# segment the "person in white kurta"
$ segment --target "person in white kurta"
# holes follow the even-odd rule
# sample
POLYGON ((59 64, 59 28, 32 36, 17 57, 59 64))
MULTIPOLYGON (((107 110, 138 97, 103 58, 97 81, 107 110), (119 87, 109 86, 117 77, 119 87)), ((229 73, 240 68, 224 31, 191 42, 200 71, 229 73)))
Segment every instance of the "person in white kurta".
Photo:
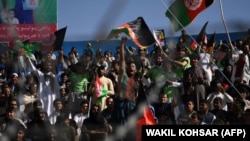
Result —
POLYGON ((249 85, 250 77, 250 56, 249 51, 250 51, 249 47, 249 43, 245 43, 244 42, 242 50, 244 52, 240 54, 238 53, 233 53, 232 56, 232 60, 231 60, 233 65, 234 65, 233 69, 232 82, 237 81, 242 82, 248 85, 249 85))
POLYGON ((210 55, 207 51, 207 46, 206 44, 202 44, 201 50, 199 54, 200 55, 199 66, 201 66, 206 72, 207 78, 209 81, 210 82, 212 81, 212 77, 213 75, 211 65, 212 58, 211 53, 210 55))
POLYGON ((83 100, 80 104, 80 106, 79 106, 81 110, 82 111, 78 113, 74 115, 73 114, 73 119, 76 123, 77 127, 77 134, 79 138, 81 134, 81 130, 82 126, 84 120, 89 117, 89 110, 91 109, 89 109, 91 105, 90 105, 88 100, 83 100))
POLYGON ((214 100, 216 97, 220 97, 222 100, 222 109, 226 111, 230 110, 228 108, 228 103, 231 103, 231 105, 234 101, 233 97, 229 95, 229 94, 225 92, 221 84, 222 83, 217 83, 215 87, 214 85, 214 92, 208 94, 207 99, 210 104, 211 108, 210 106, 210 110, 214 110, 214 103, 213 105, 214 100))
POLYGON ((31 74, 32 73, 36 75, 34 76, 37 76, 39 84, 39 93, 38 98, 42 103, 44 110, 46 110, 47 114, 49 115, 54 111, 53 102, 56 98, 59 98, 59 84, 56 75, 52 73, 52 63, 49 61, 44 61, 44 64, 42 64, 42 69, 40 70, 36 68, 33 64, 29 58, 29 62, 31 66, 32 70, 31 74))

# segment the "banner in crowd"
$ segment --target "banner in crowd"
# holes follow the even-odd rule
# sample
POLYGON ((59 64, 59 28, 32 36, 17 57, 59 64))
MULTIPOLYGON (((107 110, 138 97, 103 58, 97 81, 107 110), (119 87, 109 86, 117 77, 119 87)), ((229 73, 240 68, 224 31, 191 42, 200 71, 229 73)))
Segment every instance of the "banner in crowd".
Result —
POLYGON ((165 38, 165 34, 164 29, 159 29, 157 30, 153 30, 153 34, 156 41, 161 47, 165 46, 165 42, 166 42, 165 38))
POLYGON ((0 1, 0 9, 1 13, 0 18, 0 42, 8 42, 12 40, 17 38, 20 40, 24 40, 28 39, 31 41, 40 41, 54 33, 57 29, 57 0, 2 0, 4 1, 0 1))

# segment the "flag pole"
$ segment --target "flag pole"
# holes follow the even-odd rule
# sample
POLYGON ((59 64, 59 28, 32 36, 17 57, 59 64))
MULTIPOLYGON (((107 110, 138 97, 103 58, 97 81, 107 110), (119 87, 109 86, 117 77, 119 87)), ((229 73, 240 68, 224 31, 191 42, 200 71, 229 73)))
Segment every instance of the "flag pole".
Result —
POLYGON ((229 83, 237 93, 237 95, 238 93, 240 97, 242 97, 240 92, 230 80, 223 72, 223 71, 220 70, 216 64, 212 66, 214 67, 213 68, 218 70, 221 74, 229 83))
POLYGON ((88 117, 90 117, 91 108, 92 104, 91 106, 92 101, 92 97, 90 97, 89 100, 89 104, 88 113, 88 117))
MULTIPOLYGON (((225 29, 229 40, 230 46, 232 44, 231 39, 229 35, 229 34, 226 24, 224 17, 222 5, 222 1, 220 0, 219 3, 220 1, 220 6, 221 14, 224 26, 225 29)), ((222 71, 220 71, 221 73, 227 80, 236 91, 241 97, 241 94, 231 81, 229 81, 229 80, 224 74, 222 71)))
POLYGON ((228 30, 226 24, 224 17, 222 5, 222 1, 221 0, 219 1, 220 3, 220 7, 221 15, 224 26, 225 29, 229 40, 230 45, 232 43, 231 40, 231 38, 230 38, 228 30))

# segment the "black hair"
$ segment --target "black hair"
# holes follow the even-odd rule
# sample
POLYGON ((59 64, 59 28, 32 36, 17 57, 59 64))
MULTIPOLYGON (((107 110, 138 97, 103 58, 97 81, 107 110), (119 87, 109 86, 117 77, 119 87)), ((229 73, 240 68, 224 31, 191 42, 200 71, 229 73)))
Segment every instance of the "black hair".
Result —
POLYGON ((205 103, 203 104, 209 105, 209 104, 208 100, 204 99, 202 99, 201 101, 200 99, 200 104, 205 103))
POLYGON ((54 105, 58 102, 59 102, 63 103, 61 99, 57 98, 53 101, 53 105, 54 105))
POLYGON ((80 107, 85 104, 88 104, 89 106, 89 101, 86 99, 85 99, 81 101, 80 106, 80 107))
POLYGON ((190 58, 191 60, 196 59, 200 60, 200 57, 198 53, 192 53, 190 56, 190 58))
POLYGON ((42 102, 40 100, 36 100, 33 104, 33 106, 36 106, 40 104, 42 105, 42 102))
POLYGON ((191 116, 192 120, 194 117, 197 117, 199 121, 202 121, 202 119, 201 115, 197 113, 193 113, 191 116))
POLYGON ((213 101, 214 103, 217 102, 222 103, 222 101, 223 101, 221 97, 217 97, 216 98, 215 97, 213 101))

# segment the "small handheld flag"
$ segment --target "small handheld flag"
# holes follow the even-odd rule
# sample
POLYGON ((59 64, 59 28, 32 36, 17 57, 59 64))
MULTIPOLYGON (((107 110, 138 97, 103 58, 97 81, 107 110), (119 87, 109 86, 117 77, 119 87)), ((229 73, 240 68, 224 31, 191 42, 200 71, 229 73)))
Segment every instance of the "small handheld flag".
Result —
POLYGON ((197 49, 198 44, 202 42, 203 43, 207 44, 207 40, 206 29, 208 22, 208 20, 203 26, 200 32, 196 38, 195 41, 193 41, 190 48, 192 49, 190 50, 194 50, 193 51, 197 49))
POLYGON ((67 26, 65 27, 60 29, 55 32, 54 33, 54 34, 56 38, 54 44, 54 51, 61 49, 64 41, 65 35, 67 30, 67 26))

